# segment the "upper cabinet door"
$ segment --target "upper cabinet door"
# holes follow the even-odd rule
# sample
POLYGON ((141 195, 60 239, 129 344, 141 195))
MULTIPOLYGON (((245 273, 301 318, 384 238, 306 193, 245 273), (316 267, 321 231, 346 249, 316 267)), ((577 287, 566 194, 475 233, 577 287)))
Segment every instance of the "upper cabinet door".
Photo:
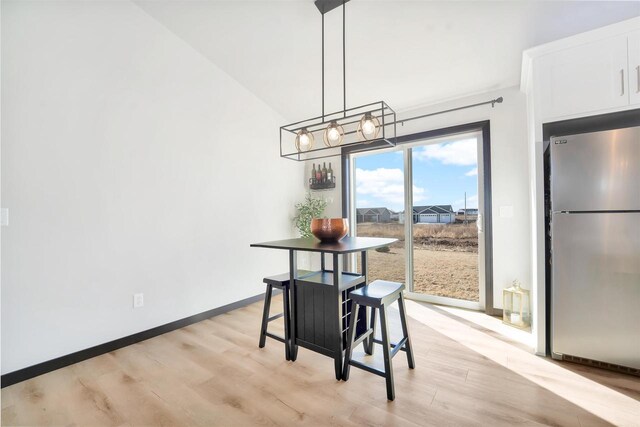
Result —
POLYGON ((628 56, 629 60, 628 64, 629 72, 629 81, 630 103, 633 104, 640 104, 640 31, 637 31, 628 35, 628 56))
POLYGON ((627 54, 627 34, 558 51, 541 57, 535 67, 537 101, 542 120, 626 106, 629 102, 627 54))

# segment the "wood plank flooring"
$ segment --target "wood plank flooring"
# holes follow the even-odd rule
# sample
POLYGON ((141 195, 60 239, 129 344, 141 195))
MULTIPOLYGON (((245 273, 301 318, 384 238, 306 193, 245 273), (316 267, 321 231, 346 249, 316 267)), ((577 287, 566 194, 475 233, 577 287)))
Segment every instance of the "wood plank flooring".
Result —
MULTIPOLYGON (((6 388, 2 390, 2 425, 39 425, 116 426, 157 425, 180 426, 321 425, 392 425, 396 426, 455 425, 552 425, 557 426, 640 425, 640 382, 638 378, 568 363, 560 363, 533 355, 530 349, 500 333, 500 322, 483 314, 406 301, 416 361, 416 370, 408 370, 404 352, 393 358, 397 399, 393 403, 386 400, 384 379, 352 367, 349 382, 339 382, 334 379, 332 360, 301 348, 296 362, 285 362, 283 345, 270 339, 264 349, 257 348, 261 309, 261 302, 6 388)), ((400 335, 397 319, 392 325, 392 339, 400 335)), ((381 363, 379 347, 371 363, 381 363)), ((360 346, 355 356, 364 357, 360 346)), ((276 332, 280 322, 271 322, 276 332)), ((392 319, 397 317, 397 311, 391 310, 392 319)))

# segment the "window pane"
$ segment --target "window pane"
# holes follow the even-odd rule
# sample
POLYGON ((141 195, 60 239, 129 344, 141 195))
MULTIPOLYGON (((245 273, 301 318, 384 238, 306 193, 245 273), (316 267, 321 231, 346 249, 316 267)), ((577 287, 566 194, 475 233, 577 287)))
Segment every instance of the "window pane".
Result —
MULTIPOLYGON (((368 251, 368 257, 369 281, 380 279, 405 283, 405 255, 404 226, 399 223, 399 216, 404 206, 404 169, 402 151, 394 151, 355 157, 355 188, 356 228, 355 235, 371 237, 388 237, 395 238, 399 240, 388 248, 368 251)), ((360 269, 360 256, 358 253, 356 268, 360 269)))

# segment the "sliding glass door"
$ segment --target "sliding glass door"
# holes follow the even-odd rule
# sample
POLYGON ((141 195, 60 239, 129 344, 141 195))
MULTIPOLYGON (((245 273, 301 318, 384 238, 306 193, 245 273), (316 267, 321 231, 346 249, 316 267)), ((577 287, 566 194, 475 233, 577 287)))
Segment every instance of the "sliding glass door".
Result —
POLYGON ((478 154, 481 146, 479 134, 465 134, 428 141, 423 141, 411 147, 411 168, 413 187, 412 220, 412 253, 413 276, 411 292, 421 296, 429 296, 428 300, 474 307, 480 300, 480 284, 477 223, 479 208, 478 154))
POLYGON ((350 154, 351 176, 351 216, 353 229, 357 236, 394 237, 400 240, 385 252, 381 251, 371 254, 370 269, 371 277, 407 283, 410 298, 476 309, 483 309, 484 285, 484 243, 482 229, 483 197, 482 132, 472 132, 416 141, 382 151, 376 150, 350 154))

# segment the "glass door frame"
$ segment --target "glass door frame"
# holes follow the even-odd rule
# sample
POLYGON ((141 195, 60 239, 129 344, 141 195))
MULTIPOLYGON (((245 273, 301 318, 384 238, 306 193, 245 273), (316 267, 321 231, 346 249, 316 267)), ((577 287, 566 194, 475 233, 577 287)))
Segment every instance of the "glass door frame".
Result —
MULTIPOLYGON (((455 306, 475 310, 482 310, 489 314, 499 315, 502 311, 494 308, 492 238, 492 217, 490 135, 490 121, 477 122, 401 136, 397 137, 397 146, 391 148, 386 144, 373 144, 344 147, 342 151, 342 215, 349 219, 350 230, 356 230, 355 201, 355 191, 352 187, 355 182, 355 159, 361 156, 393 151, 402 151, 404 162, 404 183, 405 187, 404 202, 405 212, 413 212, 413 192, 405 190, 413 188, 413 170, 412 147, 423 145, 428 140, 440 139, 459 135, 476 133, 481 139, 478 155, 478 163, 479 177, 483 178, 479 185, 479 207, 480 211, 478 241, 479 249, 478 253, 479 281, 479 301, 468 301, 413 292, 413 248, 406 248, 413 240, 413 221, 405 221, 405 276, 408 298, 438 304, 455 306)), ((351 266, 355 260, 348 259, 351 266)))

